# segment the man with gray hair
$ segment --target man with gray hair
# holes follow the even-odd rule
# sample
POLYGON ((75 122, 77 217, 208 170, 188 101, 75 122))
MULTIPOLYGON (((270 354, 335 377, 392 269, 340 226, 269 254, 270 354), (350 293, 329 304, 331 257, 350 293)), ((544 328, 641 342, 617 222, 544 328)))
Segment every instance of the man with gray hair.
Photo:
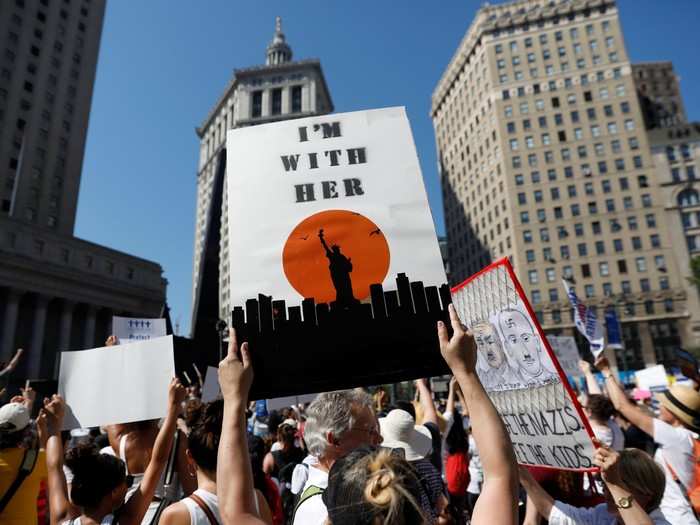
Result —
POLYGON ((317 460, 308 466, 308 477, 294 512, 294 525, 325 524, 328 514, 321 496, 328 485, 328 473, 336 460, 362 445, 378 445, 381 441, 377 420, 372 407, 372 401, 369 395, 361 389, 321 393, 308 408, 306 412, 306 421, 304 429, 304 440, 310 454, 317 460))

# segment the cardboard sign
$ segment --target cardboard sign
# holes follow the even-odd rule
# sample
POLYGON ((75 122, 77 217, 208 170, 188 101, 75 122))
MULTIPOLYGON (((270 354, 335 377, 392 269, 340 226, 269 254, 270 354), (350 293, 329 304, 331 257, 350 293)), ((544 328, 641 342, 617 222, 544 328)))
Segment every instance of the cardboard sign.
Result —
POLYGON ((168 404, 168 387, 171 380, 175 376, 172 335, 129 344, 78 351, 62 352, 57 392, 65 399, 67 406, 64 429, 82 428, 162 418, 166 413, 168 404))
POLYGON ((546 336, 553 351, 557 358, 561 367, 566 375, 574 378, 578 378, 583 376, 578 364, 581 359, 576 342, 574 337, 568 336, 546 336))
POLYGON ((166 335, 166 323, 165 319, 130 318, 114 316, 112 320, 112 333, 117 337, 119 344, 123 344, 147 340, 158 337, 162 337, 166 335))
POLYGON ((363 301, 369 299, 370 285, 378 283, 395 290, 394 279, 400 272, 425 284, 442 285, 446 280, 434 226, 409 125, 404 108, 390 108, 292 120, 231 130, 227 134, 227 174, 229 210, 230 303, 239 305, 262 294, 297 305, 303 298, 312 298, 318 303, 363 301), (265 214, 265 220, 253 220, 263 210, 275 212, 265 214))
POLYGON ((634 373, 638 388, 649 390, 665 390, 668 386, 668 377, 664 366, 660 364, 644 369, 638 370, 634 373))
MULTIPOLYGON (((433 323, 447 305, 430 301, 428 289, 447 282, 405 108, 388 108, 291 120, 230 130, 227 136, 227 180, 229 232, 229 293, 234 313, 239 307, 241 316, 231 322, 238 329, 244 314, 249 327, 241 330, 258 345, 255 382, 252 395, 269 398, 386 382, 390 370, 395 380, 415 378, 423 373, 417 370, 420 357, 411 347, 425 348, 427 339, 435 340, 433 323), (381 359, 388 352, 386 343, 380 345, 372 320, 389 316, 394 305, 415 316, 425 313, 427 332, 419 322, 408 323, 408 327, 391 322, 383 327, 386 333, 406 336, 405 356, 401 363, 381 359), (352 333, 328 346, 330 334, 322 333, 322 317, 328 312, 338 331, 352 333), (346 368, 371 357, 373 364, 355 372, 346 368), (309 331, 305 335, 289 327, 300 321, 309 331), (407 296, 398 290, 403 279, 408 289, 407 296), (304 306, 303 318, 292 310, 304 306), (355 374, 355 385, 345 383, 355 374), (272 320, 287 323, 284 329, 272 320), (309 364, 323 370, 319 375, 309 364), (313 358, 316 346, 321 356, 313 358), (272 347, 285 347, 281 353, 272 347)), ((445 372, 433 364, 432 375, 445 372)))
POLYGON ((583 471, 592 469, 593 446, 591 429, 540 326, 508 260, 503 259, 487 267, 452 290, 453 302, 462 321, 473 333, 477 344, 477 372, 484 387, 499 413, 511 437, 518 462, 522 464, 583 471))

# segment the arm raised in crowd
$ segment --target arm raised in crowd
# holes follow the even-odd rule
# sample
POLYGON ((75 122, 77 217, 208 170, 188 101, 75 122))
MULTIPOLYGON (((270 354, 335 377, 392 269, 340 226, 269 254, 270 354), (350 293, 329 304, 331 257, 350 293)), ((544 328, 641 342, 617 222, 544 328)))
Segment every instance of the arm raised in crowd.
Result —
POLYGON ((168 459, 173 442, 177 419, 185 393, 185 389, 177 378, 173 378, 169 384, 168 397, 168 412, 155 440, 151 457, 139 487, 122 508, 119 518, 120 525, 139 524, 154 496, 159 481, 168 459))
POLYGON ((622 521, 625 525, 653 525, 653 521, 640 503, 623 481, 619 468, 620 454, 609 447, 601 444, 597 449, 592 462, 601 469, 601 476, 607 487, 614 501, 619 501, 624 498, 631 498, 631 505, 626 508, 618 506, 617 511, 622 521))
POLYGON ((63 445, 60 432, 65 412, 65 405, 63 400, 59 395, 54 395, 51 400, 45 399, 43 408, 40 412, 37 422, 39 433, 45 443, 47 470, 47 486, 49 498, 50 520, 51 524, 61 523, 70 517, 71 506, 68 495, 67 485, 63 469, 64 455, 63 445))
POLYGON ((442 356, 450 367, 460 386, 470 415, 473 435, 479 450, 485 481, 472 517, 472 524, 518 524, 517 506, 518 488, 518 477, 516 460, 510 439, 499 415, 480 382, 475 370, 476 360, 476 345, 472 336, 465 331, 453 305, 449 305, 449 313, 454 334, 449 340, 447 328, 442 322, 438 322, 438 334, 442 356))
POLYGON ((616 410, 634 425, 649 435, 653 437, 654 431, 653 417, 648 414, 629 399, 615 377, 609 365, 607 358, 601 357, 596 361, 595 366, 600 370, 604 377, 608 395, 616 410))
POLYGON ((240 349, 240 358, 235 330, 230 330, 228 354, 219 364, 219 381, 224 401, 224 410, 221 436, 219 444, 217 466, 217 494, 224 525, 253 524, 265 524, 258 516, 256 509, 252 470, 248 453, 245 414, 248 395, 253 379, 253 371, 247 343, 243 343, 240 349))
POLYGON ((603 394, 602 390, 595 377, 592 371, 590 362, 583 360, 579 360, 579 369, 581 370, 585 377, 588 394, 603 394))
POLYGON ((455 409, 455 402, 457 385, 457 381, 455 377, 452 377, 449 382, 448 396, 446 404, 445 413, 454 413, 455 409))
POLYGON ((416 387, 423 413, 423 418, 422 423, 430 422, 436 425, 438 424, 438 415, 432 398, 432 394, 428 384, 427 379, 424 378, 416 380, 416 387))

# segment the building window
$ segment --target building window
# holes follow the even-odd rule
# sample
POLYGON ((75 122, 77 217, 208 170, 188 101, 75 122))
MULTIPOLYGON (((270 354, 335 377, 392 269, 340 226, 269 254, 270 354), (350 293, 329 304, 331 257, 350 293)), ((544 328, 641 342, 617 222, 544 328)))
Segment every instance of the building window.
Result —
POLYGON ((251 116, 254 118, 262 116, 262 98, 263 92, 260 90, 252 92, 252 103, 251 110, 252 108, 251 116))
POLYGON ((271 115, 280 115, 282 111, 282 88, 276 88, 271 91, 271 115))

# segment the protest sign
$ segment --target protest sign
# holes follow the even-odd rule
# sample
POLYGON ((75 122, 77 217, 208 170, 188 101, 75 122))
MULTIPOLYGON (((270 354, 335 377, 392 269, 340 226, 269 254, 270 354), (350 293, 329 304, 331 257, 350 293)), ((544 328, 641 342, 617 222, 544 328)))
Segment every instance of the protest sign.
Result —
POLYGON ((452 290, 453 303, 462 321, 473 333, 477 344, 477 374, 500 415, 510 436, 519 463, 571 470, 591 470, 594 447, 592 441, 593 433, 536 318, 508 260, 504 258, 490 265, 452 290))
POLYGON ((596 358, 604 352, 605 344, 605 339, 602 326, 598 321, 595 310, 587 306, 579 300, 574 289, 566 279, 562 281, 574 313, 574 322, 579 332, 589 341, 591 353, 596 358))
POLYGON ((638 388, 649 390, 665 390, 668 386, 668 377, 664 366, 659 364, 654 366, 635 371, 635 377, 638 388))
POLYGON ((229 230, 229 297, 234 310, 232 325, 240 329, 258 350, 253 352, 256 375, 252 395, 271 398, 363 384, 367 385, 444 373, 444 367, 420 355, 421 349, 436 348, 434 321, 444 316, 445 301, 441 302, 437 287, 447 282, 412 137, 404 107, 377 110, 313 117, 229 130, 227 137, 227 182, 229 230), (392 357, 384 335, 402 349, 402 355, 392 357), (260 220, 262 210, 275 210, 260 220), (305 325, 304 334, 294 327, 305 325))
POLYGON ((67 407, 64 429, 83 428, 161 418, 166 414, 168 402, 168 385, 175 375, 173 355, 173 336, 168 336, 129 344, 78 351, 62 352, 57 392, 65 399, 67 407))
POLYGON ((579 367, 579 362, 581 358, 579 354, 577 345, 574 337, 568 336, 547 336, 550 345, 560 364, 562 369, 567 376, 577 378, 583 375, 579 367))
POLYGON ((203 402, 207 403, 221 397, 221 393, 218 381, 218 368, 210 366, 207 369, 201 396, 203 402))
POLYGON ((166 336, 166 324, 165 319, 135 318, 130 318, 115 316, 112 319, 112 334, 117 337, 119 344, 124 344, 139 341, 148 340, 152 338, 166 336))

